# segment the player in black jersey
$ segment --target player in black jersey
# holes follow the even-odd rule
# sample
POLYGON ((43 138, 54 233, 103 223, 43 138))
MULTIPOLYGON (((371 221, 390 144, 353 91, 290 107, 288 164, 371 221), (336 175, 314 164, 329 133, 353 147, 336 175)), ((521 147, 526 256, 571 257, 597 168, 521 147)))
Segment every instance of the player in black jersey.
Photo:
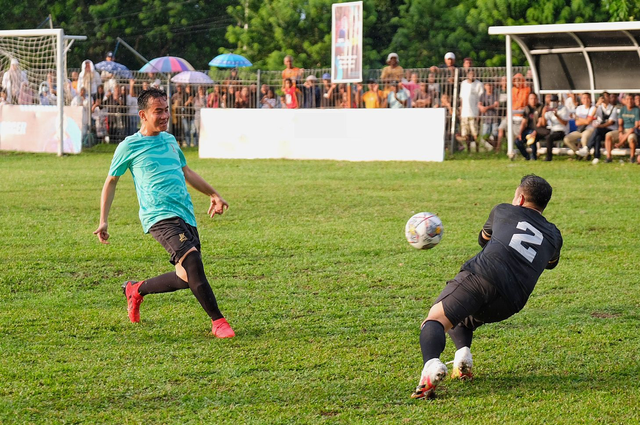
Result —
POLYGON ((448 373, 446 366, 438 359, 445 347, 445 333, 449 334, 456 347, 452 378, 468 379, 472 377, 472 359, 470 348, 474 330, 484 324, 505 320, 523 308, 534 288, 539 277, 545 269, 553 269, 558 263, 563 239, 556 226, 545 219, 542 214, 552 195, 552 188, 546 180, 534 175, 523 176, 511 204, 500 204, 494 207, 479 235, 478 242, 483 249, 461 267, 461 271, 446 286, 431 308, 427 318, 422 324, 420 342, 424 365, 419 384, 411 398, 432 397, 436 387, 448 373))

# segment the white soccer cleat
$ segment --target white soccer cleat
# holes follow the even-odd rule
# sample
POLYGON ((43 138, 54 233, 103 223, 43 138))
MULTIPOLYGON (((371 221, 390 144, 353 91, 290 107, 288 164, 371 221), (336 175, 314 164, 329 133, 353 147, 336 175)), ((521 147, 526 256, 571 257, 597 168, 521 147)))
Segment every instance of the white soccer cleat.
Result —
POLYGON ((472 368, 473 364, 472 356, 469 347, 464 347, 456 351, 453 363, 453 369, 451 377, 454 379, 469 380, 473 378, 472 368))
POLYGON ((412 393, 411 398, 417 399, 428 398, 432 398, 435 396, 434 391, 437 385, 445 378, 448 373, 447 366, 438 359, 437 357, 426 362, 422 371, 420 380, 416 390, 412 393))

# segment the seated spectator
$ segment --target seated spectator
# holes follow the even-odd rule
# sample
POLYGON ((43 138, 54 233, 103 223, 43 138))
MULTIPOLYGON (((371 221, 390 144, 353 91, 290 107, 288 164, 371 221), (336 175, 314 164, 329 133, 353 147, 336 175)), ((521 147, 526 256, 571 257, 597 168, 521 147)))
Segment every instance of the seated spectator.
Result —
POLYGON ((394 109, 406 108, 408 102, 409 96, 407 91, 403 87, 402 82, 393 82, 390 85, 390 91, 388 95, 387 103, 389 108, 394 109))
POLYGON ((581 105, 578 106, 575 111, 575 123, 578 128, 564 137, 564 142, 569 148, 573 150, 575 154, 581 157, 586 157, 589 152, 587 148, 588 143, 595 129, 592 123, 596 116, 596 107, 591 104, 591 96, 587 93, 583 93, 581 96, 581 105), (579 138, 581 141, 581 147, 579 150, 575 143, 579 138))
POLYGON ((419 90, 416 93, 411 106, 418 108, 430 108, 439 107, 439 103, 437 99, 434 99, 432 93, 428 89, 428 84, 421 81, 419 90))
POLYGON ((57 104, 57 97, 50 92, 50 88, 48 82, 45 81, 40 84, 39 93, 39 97, 40 105, 51 106, 57 104))
POLYGON ((530 93, 528 100, 528 104, 525 108, 523 114, 523 118, 520 129, 519 136, 515 141, 516 145, 523 157, 527 160, 537 160, 537 148, 538 134, 536 130, 540 124, 540 119, 543 115, 543 110, 544 106, 539 104, 538 97, 535 93, 530 93), (531 145, 531 155, 527 152, 526 147, 531 145))
POLYGON ((547 149, 545 161, 551 161, 553 157, 553 143, 562 140, 568 131, 569 113, 568 109, 559 103, 558 95, 552 95, 550 99, 549 105, 543 108, 543 113, 540 125, 536 130, 538 138, 544 137, 546 141, 546 145, 547 149))
POLYGON ((452 107, 450 97, 448 94, 442 94, 441 98, 440 99, 440 107, 445 108, 447 117, 450 117, 452 114, 452 107))
POLYGON ((275 93, 273 89, 269 87, 267 87, 267 95, 262 98, 261 103, 261 108, 271 109, 276 108, 278 107, 276 98, 275 93))
POLYGON ((403 68, 399 64, 399 58, 397 53, 390 53, 387 58, 387 62, 388 66, 384 67, 382 71, 380 79, 384 82, 399 81, 404 77, 404 72, 403 68))
POLYGON ((638 137, 634 132, 640 125, 640 110, 635 105, 633 95, 627 94, 623 101, 624 105, 620 110, 618 117, 618 130, 608 132, 605 137, 605 146, 607 153, 606 163, 612 162, 612 147, 618 149, 629 145, 630 153, 630 163, 636 163, 635 149, 636 149, 638 137))
POLYGON ((250 103, 249 88, 245 86, 246 87, 242 87, 238 95, 236 95, 235 102, 235 108, 239 109, 244 108, 248 108, 250 107, 250 103))
POLYGON ((321 106, 322 94, 320 88, 316 85, 317 77, 314 75, 309 75, 306 79, 302 89, 302 108, 318 108, 321 106))
POLYGON ((408 81, 403 81, 404 86, 409 92, 410 99, 414 99, 416 94, 420 89, 420 85, 418 73, 413 72, 415 73, 411 73, 410 80, 408 81))
POLYGON ((7 104, 7 93, 5 90, 1 90, 3 91, 0 91, 0 106, 3 105, 7 104))
POLYGON ((599 99, 599 104, 596 111, 596 118, 594 121, 595 134, 588 146, 589 151, 592 147, 594 150, 594 156, 593 163, 597 164, 601 155, 600 153, 602 145, 608 132, 617 130, 617 123, 618 119, 617 110, 609 101, 610 97, 607 92, 603 92, 599 99))

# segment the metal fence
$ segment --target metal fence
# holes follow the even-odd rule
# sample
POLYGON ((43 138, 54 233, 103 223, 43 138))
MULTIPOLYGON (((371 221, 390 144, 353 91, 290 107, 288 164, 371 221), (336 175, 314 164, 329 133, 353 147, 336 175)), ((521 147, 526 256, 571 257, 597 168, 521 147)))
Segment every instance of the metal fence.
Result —
MULTIPOLYGON (((459 110, 460 103, 459 94, 462 81, 466 79, 468 70, 473 70, 478 80, 491 90, 499 105, 476 118, 479 138, 492 139, 496 145, 506 128, 506 68, 431 68, 406 69, 394 79, 382 79, 382 69, 364 70, 364 82, 356 84, 336 84, 331 82, 328 69, 306 69, 290 74, 291 82, 284 80, 282 71, 215 70, 205 71, 213 80, 214 84, 183 85, 169 82, 171 75, 131 72, 132 79, 122 79, 102 74, 102 84, 96 85, 94 93, 85 93, 81 97, 77 85, 78 70, 69 69, 69 86, 65 91, 65 103, 85 106, 87 113, 85 146, 97 143, 117 143, 139 128, 136 98, 141 91, 153 85, 161 87, 168 93, 171 116, 170 130, 184 146, 197 146, 201 108, 249 108, 272 109, 299 108, 446 108, 446 139, 453 143, 460 128, 459 110)), ((531 80, 527 67, 515 67, 514 74, 522 74, 524 83, 531 87, 531 80)))

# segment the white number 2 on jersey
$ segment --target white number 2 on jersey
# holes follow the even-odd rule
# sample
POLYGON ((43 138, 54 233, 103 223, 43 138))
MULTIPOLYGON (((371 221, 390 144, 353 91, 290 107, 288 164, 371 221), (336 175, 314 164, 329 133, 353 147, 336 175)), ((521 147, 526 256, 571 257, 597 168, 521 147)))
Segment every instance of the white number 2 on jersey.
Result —
POLYGON ((543 241, 543 236, 541 232, 529 223, 525 221, 520 221, 516 227, 521 230, 533 232, 533 235, 527 234, 514 234, 511 239, 509 246, 516 250, 519 253, 527 260, 532 263, 537 253, 537 251, 531 247, 527 248, 521 244, 526 243, 533 245, 541 245, 543 241))

